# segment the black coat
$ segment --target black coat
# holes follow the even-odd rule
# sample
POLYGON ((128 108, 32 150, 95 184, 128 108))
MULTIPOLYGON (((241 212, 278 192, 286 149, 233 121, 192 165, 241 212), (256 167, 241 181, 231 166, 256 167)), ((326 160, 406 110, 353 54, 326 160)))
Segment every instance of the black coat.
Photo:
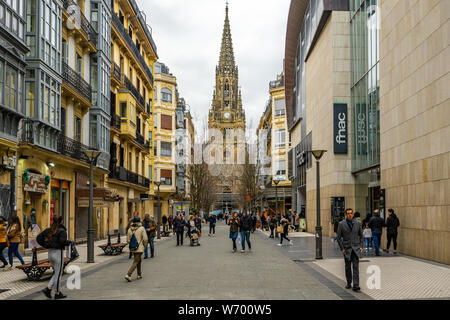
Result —
POLYGON ((375 231, 382 232, 382 229, 385 225, 384 219, 379 216, 380 215, 375 215, 369 220, 368 225, 369 227, 372 231, 373 232, 375 231))
POLYGON ((393 213, 387 218, 386 222, 387 232, 389 234, 397 233, 397 230, 400 225, 399 219, 398 218, 395 213, 393 213))
POLYGON ((177 232, 183 232, 184 230, 185 225, 186 227, 186 221, 183 219, 179 219, 181 220, 176 219, 174 222, 174 231, 177 232))
MULTIPOLYGON (((68 247, 71 243, 72 242, 67 239, 67 232, 66 228, 62 225, 61 224, 56 232, 50 239, 46 240, 45 244, 45 248, 48 249, 53 249, 64 250, 67 245, 68 247)), ((46 239, 47 238, 49 233, 50 233, 50 228, 47 229, 42 232, 42 236, 46 239)))
POLYGON ((247 215, 246 217, 242 216, 240 223, 240 231, 249 231, 251 230, 253 226, 253 222, 251 217, 247 215))

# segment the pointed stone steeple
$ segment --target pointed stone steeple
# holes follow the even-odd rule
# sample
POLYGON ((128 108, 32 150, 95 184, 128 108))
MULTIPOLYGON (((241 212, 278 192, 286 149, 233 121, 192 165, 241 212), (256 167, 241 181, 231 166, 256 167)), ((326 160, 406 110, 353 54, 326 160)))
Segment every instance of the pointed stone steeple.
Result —
POLYGON ((230 67, 231 71, 235 66, 235 61, 233 48, 231 31, 229 19, 229 14, 228 3, 227 1, 226 8, 226 13, 223 31, 222 42, 220 56, 219 64, 219 68, 226 66, 230 67))

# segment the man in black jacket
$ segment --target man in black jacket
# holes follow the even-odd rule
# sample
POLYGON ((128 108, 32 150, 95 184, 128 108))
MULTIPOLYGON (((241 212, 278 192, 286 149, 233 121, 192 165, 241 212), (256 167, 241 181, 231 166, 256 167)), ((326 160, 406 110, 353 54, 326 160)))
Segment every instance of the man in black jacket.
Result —
POLYGON ((248 216, 246 212, 244 212, 241 219, 240 220, 240 229, 241 235, 242 253, 245 253, 245 242, 247 242, 250 251, 251 251, 250 232, 251 231, 253 227, 253 223, 252 218, 248 216))
POLYGON ((174 231, 176 232, 177 238, 177 246, 181 245, 182 247, 183 245, 183 238, 184 228, 186 225, 186 221, 183 219, 182 218, 179 214, 174 222, 174 231))
POLYGON ((400 226, 400 222, 393 209, 388 209, 388 215, 389 215, 386 222, 387 232, 387 247, 386 252, 389 253, 389 252, 391 241, 393 241, 394 249, 394 254, 397 254, 397 245, 398 227, 400 226))
POLYGON ((368 227, 372 230, 372 235, 374 240, 376 256, 380 256, 380 249, 382 233, 382 229, 385 225, 384 219, 380 217, 380 213, 378 209, 374 211, 374 216, 370 219, 368 223, 368 227))
POLYGON ((353 291, 360 291, 359 282, 359 258, 363 250, 364 238, 361 223, 354 218, 354 214, 352 209, 347 209, 345 213, 345 219, 339 223, 337 234, 337 240, 345 260, 345 268, 347 284, 346 288, 350 289, 353 280, 353 291), (353 269, 353 275, 352 272, 352 267, 353 269))

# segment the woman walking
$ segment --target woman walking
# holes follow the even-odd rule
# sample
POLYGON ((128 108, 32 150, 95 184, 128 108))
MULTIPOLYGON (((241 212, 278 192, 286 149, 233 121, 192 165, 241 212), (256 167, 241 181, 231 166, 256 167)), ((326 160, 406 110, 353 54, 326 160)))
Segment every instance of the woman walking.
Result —
POLYGON ((280 238, 280 244, 277 245, 282 246, 283 240, 284 239, 286 239, 292 247, 293 243, 292 240, 291 240, 287 237, 288 235, 289 221, 287 218, 287 216, 285 216, 285 217, 281 219, 280 224, 283 228, 283 233, 281 233, 280 238))
POLYGON ((54 287, 55 289, 55 300, 68 297, 60 291, 60 282, 64 267, 64 248, 72 243, 67 238, 67 231, 63 224, 63 216, 59 216, 54 218, 53 222, 50 228, 44 231, 44 235, 47 249, 48 249, 48 258, 54 271, 53 275, 49 282, 47 287, 42 291, 46 297, 51 299, 51 292, 54 287))
POLYGON ((237 247, 236 240, 238 236, 240 223, 240 220, 236 211, 233 216, 228 223, 229 226, 230 224, 230 233, 229 237, 232 239, 233 247, 233 251, 231 252, 235 253, 237 251, 237 247))
POLYGON ((8 263, 3 254, 3 250, 7 247, 7 228, 5 219, 2 217, 0 217, 0 260, 3 264, 3 266, 0 266, 0 268, 4 268, 7 267, 8 263))
POLYGON ((13 268, 13 255, 15 255, 20 261, 22 265, 26 263, 24 261, 18 250, 20 244, 22 240, 22 229, 20 219, 16 216, 15 215, 12 219, 10 227, 8 228, 7 235, 10 244, 8 252, 9 262, 10 266, 5 270, 12 270, 13 268))

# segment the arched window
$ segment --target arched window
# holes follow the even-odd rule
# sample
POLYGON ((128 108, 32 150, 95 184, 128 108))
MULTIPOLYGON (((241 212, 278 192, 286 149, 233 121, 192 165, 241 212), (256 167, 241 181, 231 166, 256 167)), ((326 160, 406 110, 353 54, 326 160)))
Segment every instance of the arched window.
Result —
POLYGON ((165 88, 165 87, 161 89, 161 98, 163 102, 172 102, 172 92, 169 88, 165 88))
POLYGON ((224 95, 225 97, 229 97, 229 91, 230 93, 229 86, 228 82, 227 81, 224 87, 224 95))

